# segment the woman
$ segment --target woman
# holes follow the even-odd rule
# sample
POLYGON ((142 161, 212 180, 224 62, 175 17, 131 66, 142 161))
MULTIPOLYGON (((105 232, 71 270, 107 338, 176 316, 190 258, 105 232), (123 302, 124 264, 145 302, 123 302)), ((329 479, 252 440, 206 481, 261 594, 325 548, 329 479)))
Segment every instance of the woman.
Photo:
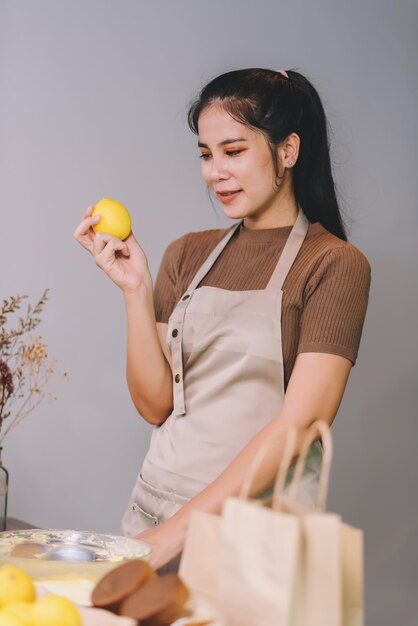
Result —
MULTIPOLYGON (((225 73, 207 84, 189 110, 189 127, 198 135, 203 179, 222 204, 226 216, 239 221, 230 228, 187 234, 171 244, 164 255, 154 290, 146 258, 132 233, 125 241, 91 231, 98 219, 89 207, 74 235, 123 292, 128 325, 127 380, 133 402, 142 417, 155 426, 150 445, 123 520, 123 533, 149 542, 153 548, 153 566, 174 568, 182 549, 192 509, 219 512, 226 497, 237 494, 253 457, 266 442, 272 442, 250 493, 255 497, 271 485, 282 454, 282 441, 277 435, 278 424, 297 429, 296 455, 308 426, 318 418, 333 423, 352 367, 355 363, 367 305, 371 271, 365 255, 348 243, 338 207, 331 170, 326 118, 319 96, 310 82, 298 72, 249 69, 225 73)), ((321 465, 321 444, 317 441, 310 448, 301 497, 311 502, 321 465)))

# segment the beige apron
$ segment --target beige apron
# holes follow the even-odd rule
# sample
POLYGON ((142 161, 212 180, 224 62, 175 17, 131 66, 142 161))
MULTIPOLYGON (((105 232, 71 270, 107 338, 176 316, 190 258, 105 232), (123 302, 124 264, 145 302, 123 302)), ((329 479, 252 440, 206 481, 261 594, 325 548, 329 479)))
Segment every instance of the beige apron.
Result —
MULTIPOLYGON (((213 265, 240 224, 234 225, 211 253, 174 309, 168 324, 167 341, 172 357, 174 408, 165 422, 153 430, 151 443, 122 521, 123 535, 133 536, 165 521, 176 513, 180 507, 218 477, 234 458, 259 431, 280 413, 285 395, 282 346, 281 312, 283 284, 305 238, 309 223, 299 206, 299 214, 265 290, 233 291, 198 285, 213 265)), ((312 445, 306 466, 300 498, 307 504, 313 504, 322 458, 322 446, 317 442, 312 445)))

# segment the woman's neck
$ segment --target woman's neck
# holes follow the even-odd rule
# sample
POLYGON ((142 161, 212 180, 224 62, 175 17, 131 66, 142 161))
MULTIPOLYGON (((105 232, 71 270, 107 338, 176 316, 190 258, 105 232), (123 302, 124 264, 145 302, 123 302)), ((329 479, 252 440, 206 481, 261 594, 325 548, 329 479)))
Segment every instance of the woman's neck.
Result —
POLYGON ((244 227, 248 229, 269 229, 290 226, 294 224, 297 218, 298 212, 298 207, 296 201, 294 200, 287 203, 283 203, 259 215, 251 215, 244 218, 244 227))

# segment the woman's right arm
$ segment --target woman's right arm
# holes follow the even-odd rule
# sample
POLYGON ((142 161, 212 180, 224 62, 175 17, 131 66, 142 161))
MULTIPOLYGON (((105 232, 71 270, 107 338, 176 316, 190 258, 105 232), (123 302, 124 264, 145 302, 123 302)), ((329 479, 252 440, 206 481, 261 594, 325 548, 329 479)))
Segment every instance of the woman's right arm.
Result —
POLYGON ((161 425, 171 412, 173 400, 172 375, 168 352, 165 347, 165 336, 166 324, 157 324, 155 318, 152 280, 145 255, 132 233, 123 241, 104 233, 94 233, 92 226, 100 220, 91 216, 94 207, 90 207, 83 215, 83 220, 74 232, 74 237, 83 247, 91 253, 96 263, 113 281, 122 290, 127 316, 127 381, 130 394, 136 408, 146 421, 154 425, 161 425))
POLYGON ((157 324, 155 319, 152 282, 150 279, 148 284, 140 287, 137 292, 124 293, 124 298, 127 317, 127 365, 126 374, 128 386, 133 403, 141 415, 150 423, 156 425, 162 424, 171 412, 173 404, 172 372, 168 354, 163 349, 167 324, 157 324))

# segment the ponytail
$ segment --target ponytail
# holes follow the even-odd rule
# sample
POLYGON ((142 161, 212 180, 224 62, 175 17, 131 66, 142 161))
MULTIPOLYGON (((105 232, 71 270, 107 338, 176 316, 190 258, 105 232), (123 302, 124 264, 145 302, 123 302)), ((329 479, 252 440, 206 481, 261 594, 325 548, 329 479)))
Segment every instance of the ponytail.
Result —
POLYGON ((330 144, 328 134, 328 124, 323 106, 318 93, 313 86, 302 74, 289 70, 289 89, 293 91, 295 100, 299 101, 300 119, 298 130, 293 131, 299 135, 301 142, 298 159, 293 170, 293 184, 296 200, 302 207, 310 222, 320 222, 327 230, 341 239, 348 240, 336 196, 336 190, 333 178, 330 156, 330 144))

